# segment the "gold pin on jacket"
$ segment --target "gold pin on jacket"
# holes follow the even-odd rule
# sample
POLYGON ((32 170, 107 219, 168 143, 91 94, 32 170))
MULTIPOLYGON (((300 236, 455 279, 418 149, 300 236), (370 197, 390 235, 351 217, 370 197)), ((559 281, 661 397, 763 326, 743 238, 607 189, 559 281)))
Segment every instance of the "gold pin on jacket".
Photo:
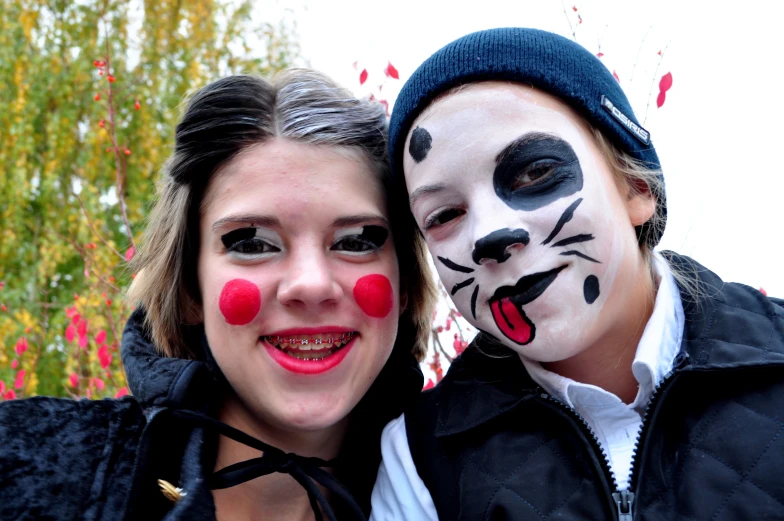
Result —
POLYGON ((162 494, 168 499, 173 502, 177 502, 183 497, 187 494, 182 488, 176 487, 167 481, 158 478, 157 482, 161 489, 162 494))

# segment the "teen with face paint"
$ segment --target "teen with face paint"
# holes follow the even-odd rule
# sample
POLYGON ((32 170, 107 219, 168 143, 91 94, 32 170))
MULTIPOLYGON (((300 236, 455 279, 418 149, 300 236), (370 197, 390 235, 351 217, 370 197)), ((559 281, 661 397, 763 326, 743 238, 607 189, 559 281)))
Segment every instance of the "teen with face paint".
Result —
POLYGON ((784 303, 745 286, 726 283, 691 259, 672 253, 652 253, 665 225, 666 207, 663 178, 649 133, 639 126, 616 80, 596 57, 570 40, 534 29, 496 29, 468 35, 435 52, 407 81, 395 105, 390 126, 390 153, 397 181, 407 188, 412 215, 427 243, 441 279, 459 310, 481 332, 440 383, 385 429, 382 439, 383 460, 373 497, 373 520, 467 519, 784 519, 784 481, 779 470, 784 462, 784 303))
POLYGON ((279 75, 270 83, 252 76, 233 76, 212 83, 191 97, 176 131, 174 153, 165 168, 162 191, 132 269, 139 273, 130 298, 141 305, 128 321, 123 338, 123 359, 133 396, 117 401, 77 402, 44 398, 0 404, 0 519, 50 518, 275 520, 365 519, 369 512, 370 492, 380 462, 380 430, 417 396, 424 382, 418 366, 428 338, 434 289, 427 273, 424 243, 408 220, 398 215, 407 205, 391 193, 386 147, 386 118, 380 104, 358 100, 317 71, 293 70, 279 75))

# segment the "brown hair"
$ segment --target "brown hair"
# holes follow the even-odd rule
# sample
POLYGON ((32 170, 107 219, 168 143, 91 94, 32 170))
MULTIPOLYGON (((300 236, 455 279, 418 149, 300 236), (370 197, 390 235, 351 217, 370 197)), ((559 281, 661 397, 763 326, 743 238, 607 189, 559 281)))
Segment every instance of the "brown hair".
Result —
POLYGON ((196 356, 190 325, 199 321, 201 300, 195 263, 199 250, 199 214, 207 184, 214 174, 246 148, 277 136, 303 143, 344 148, 360 152, 384 186, 392 235, 400 267, 401 293, 407 305, 400 319, 395 349, 406 349, 421 361, 426 350, 436 292, 428 268, 424 242, 407 213, 407 198, 392 189, 387 153, 387 121, 381 104, 355 98, 348 90, 339 87, 327 76, 309 69, 290 69, 275 76, 270 82, 251 75, 230 76, 214 82, 196 92, 187 102, 181 122, 176 126, 174 151, 164 167, 159 197, 152 211, 137 254, 130 267, 139 274, 128 292, 131 302, 144 306, 147 326, 156 345, 168 356, 191 358, 196 356))

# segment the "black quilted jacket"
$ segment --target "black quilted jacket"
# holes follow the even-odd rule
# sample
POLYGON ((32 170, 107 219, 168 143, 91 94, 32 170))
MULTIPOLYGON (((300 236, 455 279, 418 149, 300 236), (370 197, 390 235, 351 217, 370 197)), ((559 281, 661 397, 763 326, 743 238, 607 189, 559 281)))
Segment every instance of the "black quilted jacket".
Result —
MULTIPOLYGON (((175 409, 214 413, 225 382, 209 357, 203 361, 168 358, 159 355, 142 329, 142 312, 135 312, 124 329, 122 353, 132 397, 100 401, 59 399, 42 397, 0 403, 0 520, 215 520, 214 502, 204 480, 214 469, 217 435, 172 416, 175 409), (173 504, 162 494, 157 482, 160 478, 184 489, 187 494, 173 504)), ((405 404, 410 403, 422 388, 422 375, 412 356, 396 350, 377 380, 355 410, 355 421, 349 432, 336 474, 368 515, 370 494, 380 460, 379 435, 384 424, 401 413, 405 404)), ((341 505, 334 504, 338 519, 355 519, 341 515, 341 505)))
POLYGON ((659 386, 651 399, 637 444, 630 487, 623 491, 618 490, 604 455, 592 432, 575 412, 548 395, 530 379, 518 357, 491 358, 479 352, 475 343, 453 364, 444 380, 433 390, 422 394, 419 403, 406 413, 407 436, 416 467, 433 498, 440 520, 657 520, 784 520, 784 301, 767 298, 757 290, 738 284, 724 284, 717 276, 685 257, 669 255, 670 262, 690 273, 697 272, 707 296, 696 303, 684 303, 686 322, 682 347, 673 370, 659 386))

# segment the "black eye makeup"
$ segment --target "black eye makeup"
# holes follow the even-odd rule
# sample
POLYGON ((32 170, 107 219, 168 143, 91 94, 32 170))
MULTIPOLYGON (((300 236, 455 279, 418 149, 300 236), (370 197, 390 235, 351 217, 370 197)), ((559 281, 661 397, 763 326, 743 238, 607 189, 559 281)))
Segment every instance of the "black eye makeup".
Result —
POLYGON ((281 251, 280 248, 272 244, 269 239, 262 238, 259 228, 250 227, 233 230, 221 236, 221 242, 228 252, 236 254, 242 257, 253 257, 281 251))
POLYGON ((379 225, 365 225, 358 227, 354 227, 342 229, 336 232, 334 242, 329 250, 354 255, 360 255, 367 254, 379 251, 387 241, 389 235, 389 231, 386 227, 379 225))
POLYGON ((493 175, 493 182, 496 194, 510 207, 516 210, 531 211, 547 205, 559 199, 573 194, 581 190, 583 185, 583 177, 578 158, 570 145, 565 141, 553 135, 541 133, 529 133, 510 143, 496 158, 496 168, 493 175))

